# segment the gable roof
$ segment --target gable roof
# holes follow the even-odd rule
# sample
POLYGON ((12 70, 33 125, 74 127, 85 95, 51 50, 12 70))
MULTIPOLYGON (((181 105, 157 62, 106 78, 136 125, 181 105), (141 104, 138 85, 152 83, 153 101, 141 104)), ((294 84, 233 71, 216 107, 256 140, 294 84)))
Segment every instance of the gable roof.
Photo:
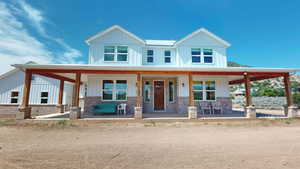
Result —
POLYGON ((113 31, 114 30, 118 30, 126 34, 130 37, 137 40, 138 41, 144 44, 145 44, 145 41, 134 34, 130 32, 129 32, 120 26, 119 25, 115 25, 111 27, 93 36, 89 38, 85 41, 88 44, 90 44, 90 42, 107 34, 108 33, 113 31))
MULTIPOLYGON (((20 71, 20 69, 16 68, 13 69, 1 75, 0 76, 0 80, 12 75, 20 71)), ((30 62, 25 63, 25 65, 33 64, 37 64, 36 63, 32 61, 28 61, 30 62)))
POLYGON ((218 41, 224 45, 224 46, 229 47, 230 45, 231 44, 226 41, 222 39, 214 34, 210 32, 204 28, 201 28, 195 31, 190 34, 189 34, 183 38, 177 41, 174 45, 178 45, 183 42, 193 37, 202 32, 203 33, 204 33, 210 37, 218 41))

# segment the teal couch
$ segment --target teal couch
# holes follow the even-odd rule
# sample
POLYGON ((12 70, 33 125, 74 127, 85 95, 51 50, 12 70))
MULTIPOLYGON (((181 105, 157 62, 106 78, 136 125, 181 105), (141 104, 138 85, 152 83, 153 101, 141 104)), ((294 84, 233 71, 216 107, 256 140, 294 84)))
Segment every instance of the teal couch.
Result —
POLYGON ((101 115, 112 114, 116 114, 116 110, 118 103, 114 102, 102 102, 100 103, 96 103, 98 104, 94 105, 93 110, 93 114, 96 115, 101 115))

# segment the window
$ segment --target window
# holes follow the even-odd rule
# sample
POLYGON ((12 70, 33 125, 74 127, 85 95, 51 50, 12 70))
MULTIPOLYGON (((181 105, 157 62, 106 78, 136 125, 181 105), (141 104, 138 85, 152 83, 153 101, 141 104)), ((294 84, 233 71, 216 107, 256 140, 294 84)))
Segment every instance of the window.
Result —
POLYGON ((128 51, 128 47, 126 46, 104 46, 104 61, 127 61, 128 51))
POLYGON ((169 81, 169 102, 174 102, 174 88, 175 90, 174 82, 173 81, 169 81))
POLYGON ((204 63, 213 63, 213 50, 211 49, 203 49, 203 51, 204 63))
POLYGON ((48 92, 41 92, 41 104, 47 104, 48 102, 48 92))
POLYGON ((165 58, 165 63, 171 63, 171 51, 167 50, 164 52, 165 58))
POLYGON ((116 83, 116 100, 126 100, 127 96, 126 95, 127 88, 127 84, 126 80, 117 80, 116 83))
POLYGON ((149 81, 145 81, 144 86, 144 101, 145 103, 149 103, 151 99, 151 92, 150 94, 151 90, 151 85, 149 81))
POLYGON ((199 48, 193 48, 191 49, 192 61, 194 63, 201 63, 201 49, 199 48))
POLYGON ((19 92, 17 91, 12 91, 11 94, 11 103, 18 103, 19 92))
POLYGON ((199 100, 203 100, 203 81, 193 81, 193 85, 192 87, 194 96, 194 100, 198 101, 199 100))
POLYGON ((215 82, 213 81, 207 81, 205 82, 206 94, 206 100, 215 100, 215 90, 216 90, 215 86, 215 82))
POLYGON ((105 100, 127 100, 127 81, 125 80, 103 80, 102 89, 102 99, 105 100))
POLYGON ((213 63, 213 50, 211 49, 206 49, 196 48, 192 48, 191 51, 192 59, 192 63, 213 63))
POLYGON ((103 80, 103 89, 102 87, 103 91, 103 96, 102 94, 103 100, 113 100, 113 84, 114 84, 113 80, 103 80))
POLYGON ((147 62, 149 63, 153 63, 154 60, 153 55, 154 55, 154 51, 152 50, 147 50, 147 62))
POLYGON ((215 94, 216 90, 215 81, 193 81, 193 86, 194 100, 198 101, 203 100, 204 100, 203 97, 206 100, 211 101, 209 100, 214 100, 216 99, 215 94))

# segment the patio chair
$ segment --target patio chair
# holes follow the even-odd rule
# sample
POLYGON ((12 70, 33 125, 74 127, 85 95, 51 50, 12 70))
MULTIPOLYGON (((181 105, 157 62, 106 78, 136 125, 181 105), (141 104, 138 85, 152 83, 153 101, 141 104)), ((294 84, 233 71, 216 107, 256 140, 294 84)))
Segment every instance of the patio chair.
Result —
POLYGON ((210 116, 212 114, 211 105, 210 107, 209 103, 205 102, 200 102, 200 108, 201 110, 203 115, 205 115, 205 114, 208 110, 210 116))
POLYGON ((212 108, 213 114, 216 114, 216 111, 219 111, 221 115, 222 113, 223 115, 223 111, 221 103, 217 102, 213 102, 215 103, 212 103, 212 108))
POLYGON ((119 115, 123 113, 124 117, 126 114, 126 105, 127 107, 126 103, 122 103, 118 105, 117 108, 118 115, 119 115))

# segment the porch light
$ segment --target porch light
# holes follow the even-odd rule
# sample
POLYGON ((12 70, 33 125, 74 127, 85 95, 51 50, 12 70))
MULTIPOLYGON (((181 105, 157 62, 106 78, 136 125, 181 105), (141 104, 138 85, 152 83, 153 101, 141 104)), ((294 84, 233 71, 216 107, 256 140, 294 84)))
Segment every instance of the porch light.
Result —
POLYGON ((186 86, 184 85, 186 84, 182 83, 182 87, 186 86))

